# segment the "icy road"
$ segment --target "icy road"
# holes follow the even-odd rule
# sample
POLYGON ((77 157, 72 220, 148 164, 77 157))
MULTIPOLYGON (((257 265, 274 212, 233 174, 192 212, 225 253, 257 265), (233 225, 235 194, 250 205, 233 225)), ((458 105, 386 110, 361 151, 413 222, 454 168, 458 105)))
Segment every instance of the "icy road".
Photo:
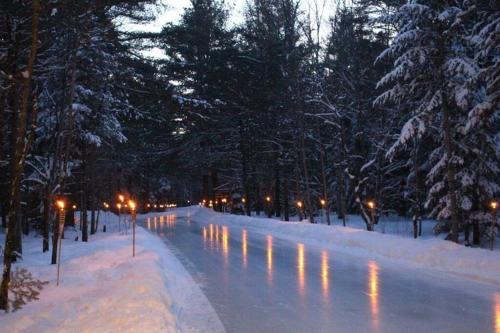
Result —
POLYGON ((465 280, 453 275, 419 270, 385 261, 381 262, 366 258, 337 253, 320 248, 283 240, 270 235, 254 234, 240 227, 200 223, 171 215, 146 218, 142 225, 163 238, 198 283, 218 314, 227 332, 271 332, 275 333, 288 332, 487 332, 500 333, 500 290, 498 286, 465 280))

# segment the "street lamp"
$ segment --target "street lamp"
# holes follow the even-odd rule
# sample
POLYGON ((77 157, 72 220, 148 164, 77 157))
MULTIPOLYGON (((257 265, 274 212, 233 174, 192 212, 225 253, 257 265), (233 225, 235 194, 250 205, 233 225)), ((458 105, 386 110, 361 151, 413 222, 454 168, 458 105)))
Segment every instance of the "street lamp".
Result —
POLYGON ((375 205, 374 201, 368 201, 367 204, 370 209, 371 217, 371 230, 369 231, 373 231, 374 230, 375 216, 375 205))
POLYGON ((490 249, 493 250, 494 246, 495 236, 496 238, 495 232, 495 228, 497 220, 497 213, 498 203, 495 201, 491 201, 490 206, 492 210, 492 218, 493 216, 491 227, 491 240, 490 249))
POLYGON ((110 205, 108 203, 104 202, 103 205, 104 205, 105 217, 105 225, 103 227, 103 232, 106 232, 107 228, 107 224, 109 221, 109 212, 110 205))
POLYGON ((327 224, 330 225, 330 221, 329 212, 326 208, 327 208, 327 200, 322 198, 320 201, 321 206, 324 217, 323 218, 327 217, 326 218, 327 224))
POLYGON ((302 209, 303 205, 302 201, 298 200, 296 203, 297 209, 298 207, 299 220, 302 220, 302 209))
POLYGON ((122 203, 126 200, 125 199, 124 195, 120 194, 118 196, 119 201, 122 203))
POLYGON ((119 233, 121 230, 121 211, 122 205, 121 203, 117 203, 116 208, 117 206, 118 212, 118 219, 119 229, 119 233))
POLYGON ((129 200, 129 207, 132 215, 133 231, 133 257, 135 257, 135 239, 136 213, 136 204, 133 200, 129 200))
POLYGON ((61 251, 62 245, 62 234, 64 226, 65 218, 65 201, 61 199, 60 199, 56 201, 56 204, 59 209, 59 217, 58 236, 57 234, 58 240, 58 256, 57 263, 58 261, 57 274, 57 281, 56 285, 59 286, 60 276, 61 251))
POLYGON ((266 196, 265 199, 267 203, 267 214, 268 218, 271 218, 272 214, 272 209, 271 204, 272 198, 270 196, 266 196))

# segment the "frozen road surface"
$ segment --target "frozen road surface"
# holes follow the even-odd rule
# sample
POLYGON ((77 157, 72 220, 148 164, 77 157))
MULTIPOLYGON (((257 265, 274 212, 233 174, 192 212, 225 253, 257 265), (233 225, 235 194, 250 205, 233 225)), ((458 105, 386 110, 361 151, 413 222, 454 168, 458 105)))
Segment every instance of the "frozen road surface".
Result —
POLYGON ((271 235, 254 234, 238 226, 226 226, 196 222, 186 218, 177 218, 174 214, 149 218, 143 222, 145 227, 159 235, 175 253, 201 287, 218 314, 227 332, 271 332, 275 333, 308 332, 469 332, 489 332, 500 333, 500 286, 464 280, 454 275, 418 270, 384 261, 380 262, 366 258, 346 255, 298 243, 282 240, 271 235))

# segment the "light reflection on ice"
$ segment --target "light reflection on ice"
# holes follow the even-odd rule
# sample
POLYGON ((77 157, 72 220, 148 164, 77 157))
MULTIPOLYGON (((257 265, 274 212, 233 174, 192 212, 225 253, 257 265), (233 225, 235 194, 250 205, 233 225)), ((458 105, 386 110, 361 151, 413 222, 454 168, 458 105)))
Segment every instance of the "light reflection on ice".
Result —
POLYGON ((267 246, 266 250, 267 258, 267 274, 268 282, 272 284, 273 276, 273 237, 269 235, 267 237, 267 246))
POLYGON ((247 246, 248 248, 247 241, 247 232, 246 230, 242 230, 242 250, 243 264, 244 268, 247 268, 247 251, 248 253, 247 246))
POLYGON ((495 333, 500 333, 500 293, 496 293, 494 297, 494 308, 495 326, 495 333))
POLYGON ((297 259, 298 281, 298 286, 299 294, 303 295, 305 291, 305 264, 306 266, 304 251, 305 253, 304 245, 300 242, 297 246, 297 259))
POLYGON ((379 278, 378 274, 379 268, 375 261, 370 261, 368 264, 368 295, 370 299, 370 310, 373 328, 378 332, 379 320, 379 278))
POLYGON ((328 301, 329 291, 329 263, 328 252, 324 249, 321 254, 321 270, 322 290, 323 298, 327 301, 328 301))
POLYGON ((229 246, 229 232, 227 226, 223 226, 222 229, 222 246, 224 261, 224 262, 226 266, 228 262, 229 246))

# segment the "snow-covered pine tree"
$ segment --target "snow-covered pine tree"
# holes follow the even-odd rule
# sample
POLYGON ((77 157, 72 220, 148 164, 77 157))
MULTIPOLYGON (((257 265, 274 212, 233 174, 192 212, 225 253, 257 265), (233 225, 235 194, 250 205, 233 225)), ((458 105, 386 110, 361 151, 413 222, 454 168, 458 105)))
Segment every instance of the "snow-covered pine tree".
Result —
POLYGON ((391 87, 378 97, 374 103, 381 105, 392 102, 398 105, 411 101, 416 106, 409 119, 403 127, 400 137, 387 154, 392 154, 395 149, 404 148, 413 142, 413 138, 420 138, 426 135, 432 136, 438 146, 430 154, 426 163, 430 170, 427 175, 427 182, 430 189, 427 196, 426 206, 431 215, 443 220, 451 220, 450 239, 458 243, 458 233, 464 211, 470 209, 471 200, 463 190, 461 171, 465 168, 467 148, 459 143, 466 117, 461 104, 466 94, 464 87, 468 80, 477 74, 478 69, 470 55, 463 39, 466 28, 458 22, 464 12, 460 1, 429 1, 411 1, 386 19, 398 28, 398 32, 390 47, 381 54, 378 59, 395 58, 392 70, 379 81, 378 87, 391 87))
POLYGON ((467 150, 466 162, 457 175, 470 202, 467 206, 464 213, 468 223, 473 225, 473 243, 478 246, 480 242, 481 230, 490 232, 490 228, 480 228, 480 224, 491 225, 492 215, 490 211, 489 203, 500 195, 500 180, 498 176, 500 172, 500 64, 498 32, 500 28, 500 13, 495 6, 495 2, 473 2, 465 1, 464 13, 458 17, 456 24, 464 28, 466 32, 464 38, 471 58, 473 58, 477 69, 474 75, 465 81, 462 88, 456 96, 458 106, 467 113, 465 126, 461 130, 462 137, 460 143, 467 150))

